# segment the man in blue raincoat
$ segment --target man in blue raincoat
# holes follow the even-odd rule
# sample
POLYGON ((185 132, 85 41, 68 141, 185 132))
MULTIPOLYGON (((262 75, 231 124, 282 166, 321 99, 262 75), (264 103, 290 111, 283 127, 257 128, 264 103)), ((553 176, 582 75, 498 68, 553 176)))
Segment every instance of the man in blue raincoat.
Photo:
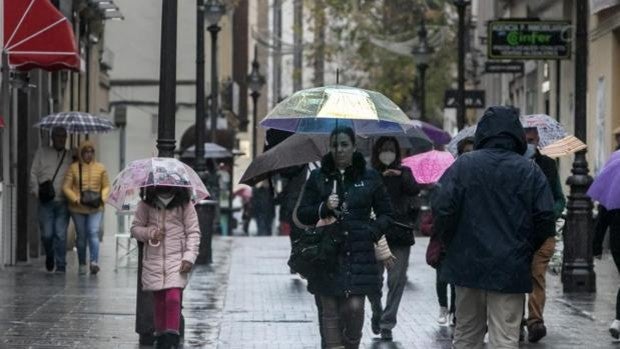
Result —
POLYGON ((435 220, 434 229, 446 246, 446 255, 442 265, 440 279, 456 286, 456 315, 457 321, 454 338, 454 348, 482 348, 484 335, 488 323, 490 345, 494 348, 518 348, 520 327, 525 295, 532 291, 531 268, 533 254, 547 238, 555 234, 553 199, 546 177, 537 165, 522 156, 527 148, 525 134, 518 117, 516 109, 508 107, 492 107, 487 109, 478 125, 475 137, 475 150, 458 158, 442 177, 432 198, 432 206, 435 220))

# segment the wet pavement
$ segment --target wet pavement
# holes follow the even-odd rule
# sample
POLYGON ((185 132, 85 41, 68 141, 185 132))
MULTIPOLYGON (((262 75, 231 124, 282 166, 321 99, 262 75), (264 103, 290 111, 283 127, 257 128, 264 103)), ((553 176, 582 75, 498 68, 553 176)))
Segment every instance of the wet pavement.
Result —
MULTIPOLYGON (((289 250, 289 242, 287 237, 214 238, 214 263, 210 266, 196 266, 190 284, 184 295, 184 314, 186 321, 185 348, 318 348, 319 338, 313 297, 307 293, 305 281, 290 274, 286 262, 289 250)), ((139 348, 134 328, 136 267, 114 269, 114 238, 107 235, 101 250, 102 271, 96 276, 78 276, 74 252, 68 252, 68 269, 66 275, 51 274, 44 271, 43 260, 33 260, 30 264, 0 270, 0 348, 139 348)), ((523 344, 523 348, 620 348, 620 344, 612 341, 606 329, 614 315, 616 293, 620 279, 610 256, 606 255, 596 266, 598 293, 591 295, 564 295, 558 277, 548 274, 549 294, 546 312, 548 336, 537 344, 523 344)), ((370 331, 370 309, 368 305, 362 348, 451 348, 451 328, 437 325, 436 318, 438 311, 434 285, 435 271, 424 263, 424 253, 427 239, 421 237, 412 250, 409 279, 401 305, 393 343, 377 341, 370 331)), ((135 258, 127 264, 135 265, 135 258)))

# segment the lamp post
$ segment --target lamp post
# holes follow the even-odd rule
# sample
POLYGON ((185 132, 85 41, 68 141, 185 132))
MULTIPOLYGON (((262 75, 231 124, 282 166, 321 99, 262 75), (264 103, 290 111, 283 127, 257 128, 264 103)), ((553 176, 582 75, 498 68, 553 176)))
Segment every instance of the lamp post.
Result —
MULTIPOLYGON (((157 149, 160 157, 174 157, 175 141, 176 81, 177 26, 177 0, 162 1, 162 13, 160 59, 159 105, 158 112, 158 130, 157 149)), ((154 340, 153 333, 154 332, 152 307, 153 301, 151 292, 143 292, 141 280, 142 272, 143 243, 139 243, 137 283, 136 316, 135 330, 140 336, 140 344, 152 344, 154 340)))
MULTIPOLYGON (((596 277, 593 269, 592 250, 592 200, 585 194, 592 181, 592 177, 588 175, 588 165, 586 159, 586 149, 576 153, 571 176, 567 179, 567 183, 570 187, 570 193, 568 197, 566 225, 564 232, 565 248, 563 258, 562 279, 564 292, 596 292, 596 277)), ((574 116, 575 128, 575 136, 584 142, 586 141, 587 74, 588 42, 588 1, 576 1, 575 75, 575 112, 574 116)))
POLYGON ((251 95, 253 102, 253 119, 252 140, 253 144, 252 149, 252 159, 255 159, 257 154, 257 130, 258 126, 257 113, 257 101, 260 96, 260 91, 262 87, 265 83, 265 79, 260 73, 260 68, 259 64, 257 60, 257 48, 255 45, 254 50, 254 58, 252 62, 252 68, 250 73, 247 78, 248 87, 249 87, 251 91, 251 95))
POLYGON ((220 0, 207 0, 205 8, 205 15, 208 26, 207 30, 210 32, 211 36, 211 104, 210 112, 211 122, 211 140, 214 144, 216 141, 217 123, 218 111, 218 97, 219 93, 218 89, 219 85, 217 70, 217 36, 221 28, 218 24, 221 18, 225 13, 226 9, 225 5, 220 2, 220 0))
POLYGON ((426 121, 425 95, 425 76, 429 61, 434 49, 428 45, 427 34, 427 30, 426 30, 424 17, 422 14, 421 25, 418 32, 419 40, 419 44, 413 48, 412 53, 415 59, 417 68, 419 72, 420 92, 419 97, 420 95, 420 118, 422 121, 426 121))
POLYGON ((196 14, 197 21, 196 32, 196 104, 195 127, 195 156, 194 169, 204 182, 206 166, 206 161, 204 157, 205 118, 205 56, 204 52, 205 36, 205 11, 204 0, 196 0, 197 9, 196 14))
POLYGON ((466 109, 465 104, 465 88, 464 83, 465 79, 464 75, 465 57, 465 13, 466 7, 472 2, 468 0, 454 0, 454 4, 457 8, 458 14, 458 76, 457 99, 457 125, 459 130, 463 129, 465 125, 465 113, 466 109))

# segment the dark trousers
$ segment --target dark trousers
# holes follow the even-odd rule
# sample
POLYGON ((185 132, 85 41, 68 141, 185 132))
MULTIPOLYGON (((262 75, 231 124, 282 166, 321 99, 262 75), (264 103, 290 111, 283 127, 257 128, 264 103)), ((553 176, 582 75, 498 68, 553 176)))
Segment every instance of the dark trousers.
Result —
MULTIPOLYGON (((448 308, 447 291, 448 283, 440 281, 439 277, 441 268, 439 265, 436 269, 436 290, 438 298, 439 306, 448 308)), ((455 286, 450 284, 451 297, 449 312, 454 314, 455 310, 455 286)))
POLYGON ((321 296, 322 321, 321 325, 323 329, 322 332, 325 342, 326 348, 336 348, 357 349, 360 345, 364 320, 364 308, 365 296, 356 295, 352 295, 348 297, 339 297, 321 296))
MULTIPOLYGON (((611 228, 609 237, 610 247, 611 252, 615 265, 620 273, 620 233, 614 232, 611 228)), ((617 293, 616 304, 616 319, 620 321, 620 288, 617 293)))

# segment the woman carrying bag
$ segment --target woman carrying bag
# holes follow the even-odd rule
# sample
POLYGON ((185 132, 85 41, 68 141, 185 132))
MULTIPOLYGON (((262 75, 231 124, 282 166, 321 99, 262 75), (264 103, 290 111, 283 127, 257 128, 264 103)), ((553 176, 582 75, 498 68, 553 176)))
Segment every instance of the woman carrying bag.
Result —
POLYGON ((297 218, 302 224, 314 226, 320 221, 338 224, 337 229, 329 229, 339 243, 336 261, 334 266, 309 279, 309 291, 320 297, 322 313, 322 334, 327 348, 358 348, 361 340, 364 317, 364 306, 365 296, 379 293, 381 288, 381 278, 375 257, 374 244, 391 224, 391 205, 380 174, 371 169, 367 169, 363 155, 355 151, 355 135, 353 129, 346 127, 338 127, 330 134, 330 152, 323 158, 321 168, 313 171, 308 179, 297 210, 297 218), (371 210, 375 212, 376 220, 370 221, 371 210))
POLYGON ((79 266, 78 270, 79 274, 86 274, 86 241, 88 240, 90 259, 90 271, 94 276, 100 269, 98 264, 99 244, 99 233, 104 207, 104 203, 110 191, 108 175, 104 165, 94 160, 94 145, 88 141, 84 141, 80 146, 78 154, 78 161, 73 163, 69 168, 65 176, 63 191, 69 203, 69 209, 76 228, 79 266))

